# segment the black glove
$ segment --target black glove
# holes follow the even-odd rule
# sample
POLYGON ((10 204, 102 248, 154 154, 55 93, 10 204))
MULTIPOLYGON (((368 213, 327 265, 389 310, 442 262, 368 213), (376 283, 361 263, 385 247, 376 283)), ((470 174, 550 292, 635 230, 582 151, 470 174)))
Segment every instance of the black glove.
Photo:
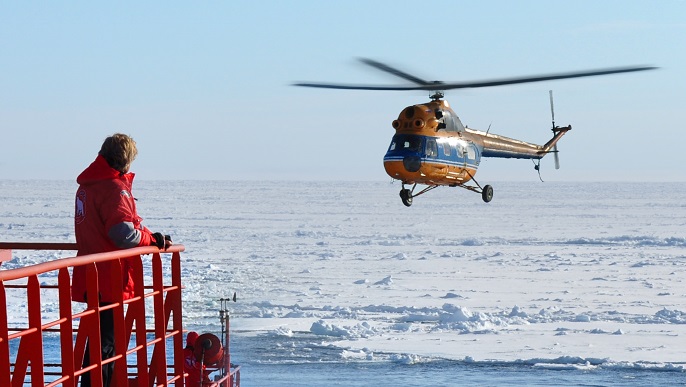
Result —
POLYGON ((152 236, 155 240, 151 242, 151 245, 158 247, 160 249, 164 249, 165 247, 165 236, 158 232, 157 233, 153 233, 152 236))

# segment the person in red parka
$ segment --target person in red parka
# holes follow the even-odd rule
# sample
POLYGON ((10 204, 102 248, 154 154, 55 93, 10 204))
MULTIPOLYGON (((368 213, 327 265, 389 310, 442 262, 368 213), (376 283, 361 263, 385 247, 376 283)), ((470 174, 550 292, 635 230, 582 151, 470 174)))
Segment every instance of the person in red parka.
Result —
MULTIPOLYGON (((162 250, 171 245, 171 238, 160 233, 154 233, 141 224, 142 218, 138 215, 132 191, 134 174, 129 171, 131 164, 137 155, 136 143, 132 138, 124 134, 117 133, 106 138, 96 158, 77 178, 78 187, 75 200, 75 234, 78 251, 77 256, 106 252, 142 246, 156 246, 162 250)), ((97 263, 100 305, 107 305, 117 301, 116 292, 121 292, 124 301, 133 297, 133 266, 129 258, 97 263), (112 271, 115 265, 121 265, 122 278, 120 283, 112 283, 112 271)), ((114 326, 112 309, 100 312, 100 322, 102 357, 103 361, 114 355, 114 326)), ((72 300, 79 302, 86 302, 86 266, 78 266, 73 268, 72 287, 72 300)), ((103 367, 103 386, 109 387, 114 363, 110 363, 103 367)), ((83 374, 81 386, 90 387, 90 372, 83 374)), ((90 364, 89 353, 87 345, 83 363, 84 367, 90 364)))

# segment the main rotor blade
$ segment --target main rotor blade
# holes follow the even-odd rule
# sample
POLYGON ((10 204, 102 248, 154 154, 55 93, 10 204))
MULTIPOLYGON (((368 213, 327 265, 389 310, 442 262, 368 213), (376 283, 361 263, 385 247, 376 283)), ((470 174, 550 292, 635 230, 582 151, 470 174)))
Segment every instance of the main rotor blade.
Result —
POLYGON ((395 90, 399 91, 416 90, 444 90, 440 87, 433 88, 426 86, 384 86, 362 85, 329 84, 323 83, 317 83, 301 82, 292 84, 294 86, 308 87, 317 88, 338 89, 351 90, 395 90))
POLYGON ((399 70, 387 65, 370 59, 364 58, 359 58, 360 61, 372 67, 399 77, 410 81, 419 85, 426 85, 432 83, 409 74, 399 70))
MULTIPOLYGON (((538 82, 551 80, 575 78, 597 76, 651 70, 659 68, 652 66, 637 66, 633 67, 625 67, 591 70, 579 72, 561 73, 524 77, 489 80, 469 82, 462 82, 442 83, 437 81, 433 82, 427 82, 407 74, 398 71, 399 74, 394 74, 419 84, 419 86, 399 86, 365 85, 336 84, 303 82, 292 84, 295 86, 336 89, 359 90, 383 90, 400 91, 417 90, 440 91, 455 89, 489 87, 516 84, 538 82)), ((388 67, 388 70, 384 70, 392 73, 397 70, 388 67)))
POLYGON ((550 74, 535 76, 511 78, 459 83, 449 83, 441 85, 444 90, 464 88, 474 88, 526 83, 538 82, 551 80, 575 78, 595 76, 608 75, 613 74, 643 71, 657 69, 657 67, 651 66, 639 66, 635 67, 627 67, 600 69, 577 72, 550 74))

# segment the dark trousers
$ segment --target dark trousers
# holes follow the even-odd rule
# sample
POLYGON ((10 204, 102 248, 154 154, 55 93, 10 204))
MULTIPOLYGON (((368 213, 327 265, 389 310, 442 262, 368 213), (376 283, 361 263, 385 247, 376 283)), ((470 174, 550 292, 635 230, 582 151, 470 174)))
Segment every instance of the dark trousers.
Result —
MULTIPOLYGON (((113 310, 109 309, 104 311, 100 312, 100 326, 101 344, 102 360, 105 360, 114 356, 115 351, 114 342, 114 325, 113 310)), ((110 363, 102 367, 103 387, 110 387, 114 368, 114 363, 110 363)), ((93 371, 89 371, 81 376, 81 387, 91 387, 91 380, 90 373, 93 371)), ((87 341, 86 348, 84 355, 83 366, 84 367, 90 366, 89 344, 87 341)))

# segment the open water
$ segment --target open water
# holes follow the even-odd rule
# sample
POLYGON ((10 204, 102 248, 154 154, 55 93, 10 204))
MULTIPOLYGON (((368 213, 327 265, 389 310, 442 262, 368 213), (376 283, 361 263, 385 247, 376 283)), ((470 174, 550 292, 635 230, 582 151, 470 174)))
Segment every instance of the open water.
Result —
POLYGON ((232 362, 241 366, 241 387, 262 386, 298 387, 305 386, 535 386, 686 386, 686 374, 681 370, 672 371, 622 368, 583 370, 572 367, 544 367, 506 362, 487 364, 445 360, 437 360, 410 364, 406 362, 389 360, 371 362, 367 361, 343 361, 335 356, 335 351, 324 346, 314 350, 307 357, 295 356, 288 350, 299 338, 277 338, 234 335, 231 345, 232 353, 232 362))
MULTIPOLYGON (((378 386, 682 386, 686 385, 686 374, 681 370, 667 371, 663 369, 657 370, 620 368, 583 370, 573 367, 549 368, 509 362, 477 363, 440 359, 415 363, 390 359, 375 361, 341 360, 337 348, 323 344, 317 348, 310 345, 307 352, 295 354, 292 348, 301 348, 303 343, 311 342, 312 337, 296 336, 290 338, 266 336, 243 335, 239 333, 233 335, 231 343, 232 363, 241 366, 241 387, 255 387, 350 386, 355 387, 378 386)), ((46 363, 59 362, 59 343, 56 337, 45 337, 46 353, 46 363)), ((17 348, 11 348, 12 353, 17 348)))

